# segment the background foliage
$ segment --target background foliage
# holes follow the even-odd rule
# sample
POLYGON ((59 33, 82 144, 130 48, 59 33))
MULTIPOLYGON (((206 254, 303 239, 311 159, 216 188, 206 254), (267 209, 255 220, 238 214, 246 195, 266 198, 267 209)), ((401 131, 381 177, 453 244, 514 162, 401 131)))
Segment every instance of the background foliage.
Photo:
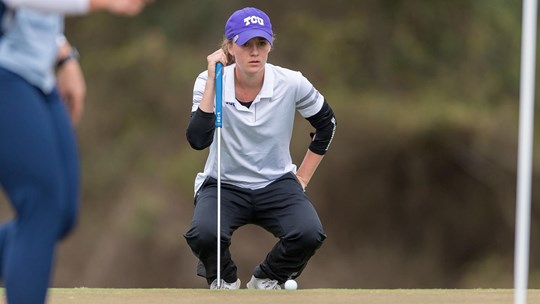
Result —
MULTIPOLYGON (((120 18, 101 13, 88 17, 67 19, 67 36, 80 50, 89 88, 85 117, 78 129, 83 168, 82 210, 79 227, 59 248, 55 285, 62 287, 205 287, 204 281, 195 275, 196 261, 182 237, 191 220, 194 175, 202 168, 208 152, 193 151, 184 138, 191 107, 191 94, 196 75, 206 68, 206 56, 219 47, 226 19, 234 10, 246 6, 257 6, 269 14, 278 37, 269 62, 303 72, 330 102, 338 118, 338 130, 332 147, 308 189, 329 237, 299 280, 300 287, 387 288, 461 288, 512 287, 521 15, 521 2, 516 0, 365 0, 225 1, 211 0, 189 1, 158 0, 136 19, 120 18)), ((245 282, 276 240, 261 229, 249 226, 236 232, 232 248, 241 279, 245 282)), ((540 288, 539 192, 533 191, 531 288, 540 288)), ((296 163, 300 163, 308 145, 309 124, 298 117, 291 152, 296 163)), ((535 159, 533 190, 538 190, 539 162, 535 159)), ((2 215, 8 216, 7 204, 1 204, 2 215)))

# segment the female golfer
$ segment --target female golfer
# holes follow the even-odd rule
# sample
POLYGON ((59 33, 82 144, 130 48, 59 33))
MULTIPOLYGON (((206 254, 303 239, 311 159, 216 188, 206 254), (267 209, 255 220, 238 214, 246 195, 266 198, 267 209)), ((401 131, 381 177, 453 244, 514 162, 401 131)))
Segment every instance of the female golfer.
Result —
POLYGON ((44 304, 51 274, 56 243, 69 233, 75 223, 78 211, 79 179, 78 154, 72 124, 80 118, 85 92, 85 84, 76 58, 77 54, 63 36, 63 14, 81 14, 100 9, 124 15, 136 15, 144 6, 147 0, 0 0, 0 187, 5 193, 15 212, 15 218, 0 226, 0 279, 3 279, 8 304, 44 304), (58 72, 58 88, 55 79, 55 65, 58 72))
POLYGON ((229 249, 233 232, 243 225, 254 224, 262 227, 280 239, 262 262, 254 270, 247 287, 255 289, 279 289, 287 279, 298 277, 311 257, 322 244, 326 237, 317 213, 304 191, 327 150, 334 134, 336 123, 333 112, 324 98, 301 73, 266 63, 272 47, 273 33, 269 17, 259 9, 249 7, 234 12, 227 21, 225 28, 225 37, 222 48, 207 57, 208 69, 197 77, 194 87, 192 115, 187 131, 187 139, 194 149, 203 149, 210 146, 209 156, 203 171, 195 177, 195 208, 191 226, 185 237, 194 254, 200 259, 198 274, 206 279, 211 288, 236 289, 240 287, 236 266, 231 257, 229 249), (223 120, 221 154, 221 248, 222 282, 217 283, 217 225, 217 167, 216 158, 217 152, 214 122, 215 66, 218 61, 225 65, 223 84, 223 120), (306 118, 316 130, 304 160, 298 168, 292 163, 289 149, 296 110, 306 118))

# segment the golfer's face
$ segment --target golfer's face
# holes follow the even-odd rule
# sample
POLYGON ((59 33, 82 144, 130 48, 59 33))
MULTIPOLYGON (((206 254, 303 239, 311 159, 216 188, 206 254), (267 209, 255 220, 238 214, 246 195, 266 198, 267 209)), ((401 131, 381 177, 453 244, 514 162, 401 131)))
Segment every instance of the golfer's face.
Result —
POLYGON ((238 45, 234 42, 232 46, 231 52, 235 57, 236 63, 244 72, 249 73, 255 73, 260 71, 264 66, 267 61, 269 53, 271 49, 271 45, 266 39, 257 37, 250 40, 244 45, 238 45))

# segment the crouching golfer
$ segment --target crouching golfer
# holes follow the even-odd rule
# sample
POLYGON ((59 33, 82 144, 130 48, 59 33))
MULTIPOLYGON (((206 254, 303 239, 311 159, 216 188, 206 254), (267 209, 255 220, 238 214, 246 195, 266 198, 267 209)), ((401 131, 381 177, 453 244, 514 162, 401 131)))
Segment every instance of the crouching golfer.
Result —
POLYGON ((274 41, 272 27, 268 16, 258 9, 249 7, 233 12, 225 26, 225 37, 221 49, 207 56, 208 70, 198 75, 194 87, 191 120, 187 129, 187 138, 192 147, 199 150, 210 146, 210 152, 203 172, 197 174, 195 181, 195 207, 191 226, 185 237, 193 252, 199 259, 198 275, 205 277, 211 289, 240 289, 240 281, 237 276, 237 268, 231 257, 229 249, 233 232, 245 224, 256 224, 280 239, 263 261, 254 270, 247 287, 255 289, 281 289, 281 285, 288 279, 298 277, 326 237, 316 211, 304 191, 327 150, 331 142, 336 126, 336 121, 332 110, 324 98, 301 73, 266 63, 274 41), (225 66, 223 84, 223 120, 221 152, 221 282, 217 282, 217 147, 215 132, 214 98, 215 94, 215 64, 221 61, 225 66), (289 149, 296 110, 316 129, 304 160, 298 168, 292 163, 289 149))

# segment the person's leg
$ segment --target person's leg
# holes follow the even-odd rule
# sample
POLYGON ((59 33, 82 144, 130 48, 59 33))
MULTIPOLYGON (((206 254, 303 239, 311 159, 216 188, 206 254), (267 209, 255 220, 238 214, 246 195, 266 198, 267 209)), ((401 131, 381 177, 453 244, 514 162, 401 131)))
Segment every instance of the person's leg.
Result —
POLYGON ((256 223, 264 228, 280 239, 264 260, 255 270, 253 275, 257 278, 268 278, 277 281, 281 284, 290 278, 295 278, 299 276, 311 258, 326 238, 319 218, 316 211, 293 174, 287 174, 265 188, 256 191, 255 203, 257 212, 256 217, 256 223))
POLYGON ((14 220, 10 220, 0 225, 0 280, 1 282, 4 276, 4 260, 5 252, 7 247, 8 241, 12 236, 15 230, 14 229, 15 222, 14 220))
MULTIPOLYGON (((208 178, 196 195, 194 213, 190 229, 184 236, 194 255, 198 257, 200 261, 197 274, 205 278, 210 285, 217 277, 217 183, 215 179, 208 178)), ((237 281, 237 268, 231 257, 229 249, 233 232, 239 227, 246 224, 250 220, 251 210, 251 206, 248 202, 246 192, 240 188, 222 183, 221 198, 221 264, 222 268, 221 273, 221 277, 225 282, 232 283, 237 281)))
POLYGON ((62 230, 65 215, 64 204, 66 184, 63 175, 61 155, 58 148, 58 141, 44 95, 19 77, 0 68, 0 142, 3 147, 0 151, 0 183, 15 211, 15 221, 1 227, 0 235, 4 235, 3 250, 3 275, 8 303, 12 304, 23 303, 29 304, 44 303, 50 279, 56 242, 62 230))
POLYGON ((69 119, 66 107, 61 100, 56 90, 47 96, 48 102, 48 107, 51 115, 61 159, 62 159, 63 183, 66 184, 62 209, 64 210, 63 222, 63 226, 61 231, 60 238, 66 237, 73 229, 77 222, 79 211, 80 179, 80 164, 78 148, 75 131, 69 119))

